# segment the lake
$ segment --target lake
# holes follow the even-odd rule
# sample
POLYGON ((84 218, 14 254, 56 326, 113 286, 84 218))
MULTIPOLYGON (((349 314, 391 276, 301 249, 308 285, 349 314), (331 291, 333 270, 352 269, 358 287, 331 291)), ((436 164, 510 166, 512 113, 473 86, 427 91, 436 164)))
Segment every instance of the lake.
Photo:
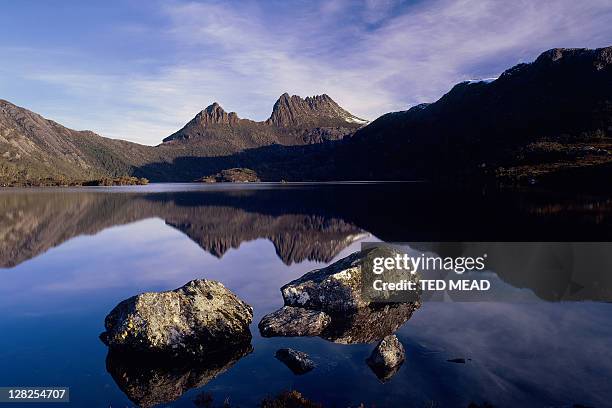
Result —
POLYGON ((333 407, 466 407, 471 403, 501 407, 533 407, 612 406, 612 304, 607 297, 611 270, 601 270, 581 283, 582 295, 570 296, 564 288, 581 277, 556 276, 544 271, 527 276, 520 270, 491 271, 507 290, 522 294, 519 301, 425 302, 396 333, 406 350, 406 362, 390 381, 382 383, 364 362, 376 344, 344 344, 316 337, 290 338, 262 338, 256 325, 262 317, 283 305, 280 287, 314 269, 320 268, 359 250, 362 242, 545 241, 612 241, 612 196, 597 194, 556 194, 540 191, 437 191, 421 183, 368 183, 230 185, 160 184, 138 187, 54 189, 4 189, 0 193, 0 386, 70 386, 71 407, 127 407, 152 396, 168 400, 160 406, 195 407, 194 400, 205 395, 213 406, 254 407, 263 399, 287 390, 296 390, 309 399, 333 407), (200 277, 220 281, 254 309, 252 347, 220 369, 199 366, 141 367, 107 357, 107 347, 99 340, 105 317, 118 302, 142 292, 171 290, 200 277), (307 352, 318 366, 306 375, 295 375, 273 355, 282 346, 307 352), (461 358, 465 363, 449 362, 461 358))

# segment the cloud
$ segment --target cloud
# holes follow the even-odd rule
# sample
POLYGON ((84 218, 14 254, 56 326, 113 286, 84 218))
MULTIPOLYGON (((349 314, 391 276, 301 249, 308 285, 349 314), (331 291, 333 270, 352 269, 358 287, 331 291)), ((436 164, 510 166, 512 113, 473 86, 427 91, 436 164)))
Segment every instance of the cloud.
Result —
POLYGON ((42 85, 51 85, 65 93, 62 102, 38 100, 36 104, 55 119, 73 127, 90 128, 104 135, 155 144, 181 126, 197 112, 215 100, 244 117, 260 120, 267 118, 277 97, 285 91, 303 96, 327 93, 355 115, 372 119, 388 111, 408 109, 411 105, 436 100, 455 83, 468 78, 495 77, 504 69, 519 62, 532 60, 543 50, 555 47, 604 47, 612 36, 612 5, 607 1, 578 2, 565 0, 499 2, 492 0, 444 0, 405 2, 390 0, 365 0, 361 2, 335 0, 324 2, 291 3, 279 2, 184 2, 158 3, 157 16, 162 23, 154 27, 140 21, 116 28, 121 35, 142 36, 151 44, 164 44, 148 52, 141 65, 127 63, 119 69, 109 69, 103 61, 91 70, 91 64, 67 64, 57 61, 37 69, 30 64, 21 76, 42 85))

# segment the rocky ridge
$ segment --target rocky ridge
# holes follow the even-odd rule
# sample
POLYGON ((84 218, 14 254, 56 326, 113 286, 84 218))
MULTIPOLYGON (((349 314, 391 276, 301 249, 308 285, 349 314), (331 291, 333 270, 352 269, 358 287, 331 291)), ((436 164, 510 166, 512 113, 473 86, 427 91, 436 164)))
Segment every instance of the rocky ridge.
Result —
POLYGON ((338 140, 352 133, 357 129, 368 122, 353 115, 342 108, 327 95, 320 95, 304 98, 294 95, 290 97, 286 92, 275 103, 270 118, 261 122, 239 118, 235 112, 227 113, 216 101, 199 113, 180 130, 164 139, 164 146, 178 146, 189 149, 189 145, 196 145, 206 147, 206 151, 200 151, 198 155, 213 156, 220 154, 236 153, 245 149, 265 146, 273 144, 288 145, 300 145, 318 143, 328 140, 338 140))
POLYGON ((330 97, 326 94, 303 98, 296 95, 291 96, 287 93, 283 93, 274 105, 270 118, 264 123, 280 127, 313 126, 313 127, 330 126, 346 126, 347 123, 353 123, 363 125, 368 123, 368 121, 357 117, 342 108, 330 97))

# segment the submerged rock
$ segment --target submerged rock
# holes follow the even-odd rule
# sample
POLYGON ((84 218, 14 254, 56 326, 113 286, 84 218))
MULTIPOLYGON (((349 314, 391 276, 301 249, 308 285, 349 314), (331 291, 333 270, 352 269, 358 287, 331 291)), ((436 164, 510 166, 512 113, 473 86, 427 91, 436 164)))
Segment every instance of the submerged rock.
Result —
POLYGON ((282 362, 295 374, 299 375, 304 374, 310 371, 315 368, 315 364, 309 357, 306 353, 288 348, 283 348, 276 351, 275 357, 282 362))
POLYGON ((120 302, 105 319, 105 331, 100 338, 112 349, 129 351, 162 353, 177 356, 199 356, 219 350, 224 350, 233 345, 240 345, 250 341, 251 335, 249 328, 253 315, 253 309, 220 283, 209 280, 192 280, 179 289, 164 292, 144 293, 120 302))
POLYGON ((261 334, 265 337, 288 336, 316 336, 320 334, 331 321, 330 316, 323 312, 288 306, 284 307, 263 317, 258 326, 261 334))
POLYGON ((284 391, 274 397, 267 397, 258 405, 262 408, 322 408, 323 406, 306 398, 299 392, 295 390, 284 391))
MULTIPOLYGON (((373 303, 398 301, 396 293, 374 291, 371 283, 378 278, 372 271, 373 259, 381 257, 394 257, 400 253, 390 247, 373 247, 355 253, 324 268, 312 271, 282 287, 281 290, 285 305, 323 311, 330 314, 354 311, 368 306, 373 303)), ((403 279, 417 281, 419 276, 408 271, 392 269, 385 272, 385 278, 391 281, 398 282, 403 279)), ((406 298, 405 300, 416 300, 406 298)))
POLYGON ((462 364, 465 364, 466 362, 465 358, 455 358, 453 359, 448 359, 447 362, 462 364))
POLYGON ((376 342, 394 333, 406 322, 411 318, 414 311, 418 309, 419 303, 403 303, 397 304, 378 305, 363 308, 354 312, 341 315, 337 314, 332 316, 331 322, 319 336, 331 342, 341 344, 367 344, 376 342))
POLYGON ((389 335, 380 341, 370 356, 366 361, 372 370, 382 382, 388 381, 399 369, 405 360, 405 351, 403 346, 396 335, 389 335))
POLYGON ((208 355, 203 359, 190 360, 182 359, 178 360, 169 358, 147 358, 141 355, 110 350, 106 360, 106 369, 120 388, 133 403, 141 407, 150 407, 162 404, 167 404, 178 399, 186 392, 191 389, 201 387, 232 367, 237 361, 252 351, 252 346, 248 342, 208 355))

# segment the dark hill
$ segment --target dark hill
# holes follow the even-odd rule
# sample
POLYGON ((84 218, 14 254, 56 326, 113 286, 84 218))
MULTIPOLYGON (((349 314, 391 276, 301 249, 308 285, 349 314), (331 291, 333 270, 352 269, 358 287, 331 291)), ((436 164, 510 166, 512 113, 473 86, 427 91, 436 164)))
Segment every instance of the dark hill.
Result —
POLYGON ((497 79, 491 82, 465 82, 457 85, 435 103, 417 106, 407 111, 387 114, 357 132, 353 138, 342 146, 341 167, 352 161, 364 164, 352 172, 366 178, 383 179, 421 178, 442 180, 492 176, 512 180, 549 175, 568 168, 604 165, 612 160, 612 47, 597 49, 555 49, 544 52, 531 64, 520 64, 506 71, 497 79))

